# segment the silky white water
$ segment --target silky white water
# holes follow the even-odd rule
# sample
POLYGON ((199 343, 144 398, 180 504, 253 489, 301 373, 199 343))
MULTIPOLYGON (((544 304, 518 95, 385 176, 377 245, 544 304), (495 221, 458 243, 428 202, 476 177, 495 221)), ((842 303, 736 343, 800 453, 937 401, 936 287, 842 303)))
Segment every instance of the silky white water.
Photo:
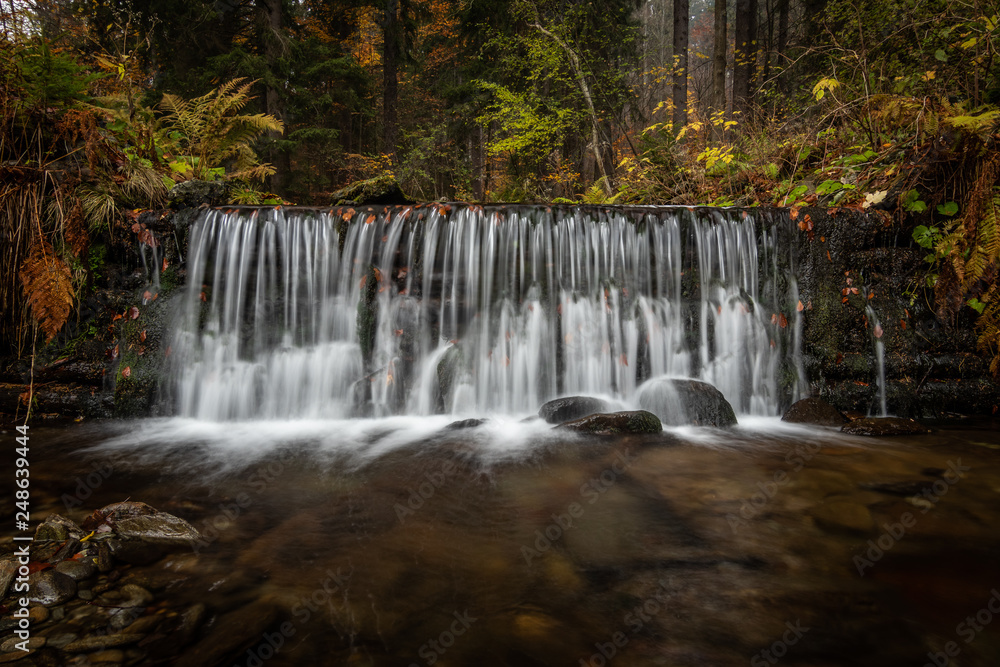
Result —
POLYGON ((177 415, 203 420, 308 419, 444 414, 530 414, 546 401, 565 394, 606 395, 629 406, 643 381, 661 376, 694 377, 717 386, 740 414, 777 415, 780 405, 803 392, 796 295, 780 293, 757 254, 774 259, 780 251, 772 235, 758 232, 754 218, 736 211, 671 208, 597 210, 452 205, 340 211, 287 209, 209 210, 193 226, 189 241, 188 284, 175 329, 172 386, 177 415))

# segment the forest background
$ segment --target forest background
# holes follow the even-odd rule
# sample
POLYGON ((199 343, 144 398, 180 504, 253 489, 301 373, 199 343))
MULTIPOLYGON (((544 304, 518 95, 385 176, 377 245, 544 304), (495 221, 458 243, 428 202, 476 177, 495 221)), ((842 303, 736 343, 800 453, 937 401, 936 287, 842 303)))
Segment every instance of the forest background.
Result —
POLYGON ((866 209, 901 228, 903 241, 925 249, 925 289, 942 319, 967 309, 978 315, 979 344, 1000 373, 1000 289, 998 285, 1000 181, 1000 76, 998 0, 648 0, 6 0, 0 3, 0 221, 5 246, 0 269, 1 345, 23 352, 26 321, 51 340, 87 293, 109 251, 153 237, 137 220, 139 211, 165 207, 171 187, 188 179, 223 183, 231 204, 333 204, 337 189, 354 182, 396 182, 413 199, 512 202, 787 206, 803 231, 811 232, 802 205, 866 209))

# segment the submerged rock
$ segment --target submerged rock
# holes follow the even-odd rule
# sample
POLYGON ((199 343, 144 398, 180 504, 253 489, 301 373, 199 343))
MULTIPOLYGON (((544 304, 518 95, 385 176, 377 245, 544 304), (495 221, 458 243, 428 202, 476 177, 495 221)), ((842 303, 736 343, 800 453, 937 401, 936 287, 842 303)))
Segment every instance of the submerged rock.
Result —
POLYGON ((853 435, 872 436, 882 436, 905 435, 924 434, 932 432, 929 428, 913 419, 907 419, 887 417, 867 417, 869 418, 858 419, 843 426, 842 432, 853 435))
POLYGON ((782 417, 782 421, 793 423, 800 423, 829 426, 841 426, 849 420, 832 405, 821 399, 812 397, 799 400, 789 407, 782 417))
POLYGON ((734 409, 721 392, 711 384, 695 380, 660 377, 649 380, 640 387, 637 393, 638 402, 640 407, 653 413, 659 418, 663 425, 672 426, 684 426, 688 425, 701 426, 728 427, 738 424, 734 409))
POLYGON ((556 428, 564 428, 578 432, 602 435, 610 435, 632 433, 659 433, 663 430, 661 423, 655 414, 644 410, 609 413, 597 413, 561 424, 556 428))
POLYGON ((462 430, 478 428, 489 421, 481 418, 471 418, 469 419, 455 421, 449 424, 444 428, 447 430, 462 430))
POLYGON ((608 412, 610 405, 605 401, 598 398, 585 396, 571 396, 552 400, 542 405, 538 412, 539 416, 549 424, 560 424, 567 421, 576 420, 589 415, 608 412))

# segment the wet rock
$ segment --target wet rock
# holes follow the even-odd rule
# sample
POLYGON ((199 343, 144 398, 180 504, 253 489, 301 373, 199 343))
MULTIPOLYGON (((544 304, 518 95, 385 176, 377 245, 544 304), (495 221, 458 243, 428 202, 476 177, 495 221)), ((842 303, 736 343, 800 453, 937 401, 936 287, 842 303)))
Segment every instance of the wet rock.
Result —
POLYGON ((112 634, 100 636, 94 636, 86 637, 70 643, 64 646, 62 650, 72 653, 78 653, 94 651, 110 648, 114 648, 136 643, 143 639, 145 635, 128 633, 112 634))
POLYGON ((218 664, 239 655, 247 648, 260 641, 261 636, 274 622, 278 616, 278 606, 268 601, 258 601, 222 616, 214 625, 211 632, 175 663, 179 667, 207 667, 218 664))
POLYGON ((695 380, 660 377, 647 381, 638 389, 637 398, 640 407, 653 413, 667 426, 684 426, 688 425, 701 426, 728 427, 738 424, 734 409, 719 390, 710 384, 695 380))
POLYGON ((108 528, 113 528, 119 521, 133 517, 154 515, 159 511, 143 502, 124 501, 107 505, 95 511, 81 522, 84 530, 95 530, 99 532, 106 532, 108 528))
POLYGON ((62 573, 79 582, 88 579, 96 574, 96 568, 93 564, 85 562, 81 560, 65 560, 55 565, 55 570, 62 573))
POLYGON ((126 598, 125 602, 119 604, 123 607, 138 607, 150 605, 154 598, 150 592, 139 586, 134 584, 126 584, 120 589, 120 593, 126 598))
POLYGON ((116 522, 115 531, 120 538, 141 540, 148 543, 169 547, 188 547, 201 538, 200 533, 188 522, 180 518, 164 512, 160 512, 149 516, 140 516, 116 522))
POLYGON ((638 411, 629 411, 595 414, 561 424, 556 428, 563 428, 578 432, 599 435, 610 435, 632 433, 662 433, 662 424, 655 414, 644 410, 638 411))
POLYGON ((471 418, 469 419, 461 420, 450 423, 444 428, 447 430, 461 430, 477 428, 485 424, 489 420, 477 418, 471 418))
POLYGON ((930 433, 931 430, 916 420, 886 417, 870 417, 856 420, 847 424, 842 428, 842 432, 854 435, 873 436, 913 435, 930 433))
POLYGON ((564 422, 575 420, 597 413, 606 413, 612 408, 607 402, 598 398, 585 396, 573 396, 555 399, 542 405, 537 414, 549 424, 560 424, 564 422))
POLYGON ((46 571, 35 573, 29 577, 29 588, 30 592, 29 599, 33 602, 47 606, 59 605, 75 597, 77 588, 75 580, 64 574, 50 569, 46 571))
POLYGON ((79 550, 81 545, 81 541, 71 536, 58 551, 54 554, 50 560, 51 563, 57 563, 73 557, 79 550))
POLYGON ((113 559, 110 547, 105 540, 98 544, 96 556, 94 558, 94 563, 100 573, 107 573, 113 570, 113 559))
POLYGON ((0 562, 0 599, 6 596, 7 591, 15 575, 18 565, 12 556, 5 556, 0 562))
POLYGON ((87 589, 83 589, 78 591, 78 597, 85 601, 90 601, 94 599, 94 594, 92 590, 87 589))
POLYGON ((790 407, 782 417, 782 421, 793 423, 800 423, 829 426, 840 426, 849 421, 842 413, 829 403, 819 398, 811 397, 799 400, 790 407))
POLYGON ((61 649, 74 642, 78 639, 78 635, 74 633, 63 633, 59 634, 55 634, 49 637, 47 643, 48 647, 61 649))
POLYGON ((868 533, 874 528, 874 521, 868 508, 862 504, 846 500, 834 500, 811 508, 810 513, 817 523, 827 528, 846 530, 851 532, 868 533))
POLYGON ((51 614, 48 608, 41 606, 30 607, 28 617, 31 623, 37 625, 43 623, 49 619, 51 614))
POLYGON ((62 542, 66 540, 71 536, 77 539, 82 538, 85 534, 84 530, 77 524, 71 520, 57 514, 53 514, 48 516, 44 522, 37 527, 35 537, 35 541, 57 541, 62 542))
POLYGON ((150 634, 158 626, 162 619, 162 616, 141 616, 125 628, 125 632, 132 634, 150 634))

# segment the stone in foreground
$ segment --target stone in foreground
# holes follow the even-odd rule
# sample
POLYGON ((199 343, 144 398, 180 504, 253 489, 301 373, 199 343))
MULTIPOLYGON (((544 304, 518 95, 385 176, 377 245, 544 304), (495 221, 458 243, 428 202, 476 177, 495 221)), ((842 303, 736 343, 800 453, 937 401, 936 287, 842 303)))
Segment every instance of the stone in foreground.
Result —
POLYGON ((884 436, 926 434, 932 432, 929 428, 913 419, 909 419, 885 417, 879 418, 870 417, 856 420, 843 426, 842 432, 853 435, 872 436, 884 436))
POLYGON ((598 398, 586 396, 571 396, 552 400, 542 405, 537 414, 549 424, 561 424, 565 422, 579 419, 594 414, 607 412, 610 407, 607 402, 598 398))
POLYGON ((793 423, 800 423, 827 426, 840 426, 848 421, 846 417, 832 405, 821 399, 812 397, 799 400, 789 407, 782 417, 782 421, 793 423))
POLYGON ((734 409, 721 392, 711 384, 695 380, 660 377, 648 381, 639 388, 637 395, 639 407, 651 412, 659 418, 664 426, 711 426, 723 428, 737 425, 737 420, 734 409))
POLYGON ((650 412, 643 410, 629 411, 593 414, 585 417, 560 424, 557 428, 564 428, 578 432, 599 435, 613 435, 635 433, 658 433, 662 432, 662 425, 658 417, 650 412))

